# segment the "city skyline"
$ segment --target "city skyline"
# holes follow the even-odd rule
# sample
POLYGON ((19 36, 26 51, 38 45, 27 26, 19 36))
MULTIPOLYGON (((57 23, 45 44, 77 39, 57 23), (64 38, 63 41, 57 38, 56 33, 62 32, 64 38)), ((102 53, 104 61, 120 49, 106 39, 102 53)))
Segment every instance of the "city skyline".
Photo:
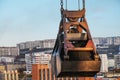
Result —
MULTIPOLYGON (((31 0, 16 0, 1 0, 0 3, 0 12, 1 10, 0 17, 0 46, 14 46, 18 43, 28 41, 40 40, 51 39, 56 39, 57 34, 59 26, 60 18, 60 4, 59 0, 51 0, 53 1, 45 0, 34 0, 34 2, 31 0)), ((120 35, 119 31, 120 27, 119 28, 120 24, 119 22, 120 20, 120 15, 119 17, 120 12, 120 8, 119 10, 120 4, 119 6, 120 2, 119 0, 96 0, 86 0, 86 16, 87 20, 91 33, 92 36, 95 37, 103 37, 118 36, 120 35)), ((69 1, 68 4, 71 4, 72 2, 72 7, 69 7, 71 5, 68 5, 68 9, 69 8, 77 8, 73 6, 77 6, 71 1, 69 1)))

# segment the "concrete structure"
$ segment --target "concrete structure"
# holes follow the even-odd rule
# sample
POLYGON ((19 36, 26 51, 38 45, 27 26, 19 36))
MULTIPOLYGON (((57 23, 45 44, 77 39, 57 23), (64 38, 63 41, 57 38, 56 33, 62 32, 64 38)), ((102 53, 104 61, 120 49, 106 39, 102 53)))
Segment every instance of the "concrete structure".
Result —
POLYGON ((49 68, 48 65, 44 64, 43 65, 41 64, 33 64, 32 67, 32 80, 43 80, 43 78, 46 78, 44 80, 47 80, 49 78, 51 80, 53 80, 52 77, 47 75, 45 77, 45 72, 43 71, 47 71, 48 74, 51 74, 51 71, 48 71, 49 68))
POLYGON ((17 44, 17 46, 20 50, 27 49, 33 49, 34 47, 45 48, 53 48, 55 43, 55 39, 48 39, 50 40, 45 40, 33 41, 29 41, 17 44))
POLYGON ((17 70, 21 68, 25 68, 25 64, 6 64, 5 66, 6 70, 11 70, 9 71, 13 70, 17 70))
POLYGON ((32 67, 32 54, 25 54, 25 58, 26 66, 26 71, 30 73, 31 73, 32 67))
MULTIPOLYGON (((17 46, 19 49, 19 53, 22 54, 28 53, 27 52, 31 49, 32 49, 36 47, 43 48, 53 48, 56 40, 54 39, 48 39, 50 40, 45 40, 31 41, 24 42, 17 44, 17 46)), ((105 44, 103 45, 106 45, 101 47, 108 47, 110 45, 120 45, 120 37, 118 36, 116 37, 97 37, 93 38, 94 43, 97 45, 105 44)))
POLYGON ((101 64, 101 68, 100 72, 108 72, 108 61, 107 54, 100 54, 101 61, 102 63, 101 64))
POLYGON ((0 57, 0 62, 9 63, 14 63, 14 61, 15 57, 11 56, 6 57, 8 56, 4 57, 0 57))
POLYGON ((0 71, 4 71, 5 69, 5 65, 0 65, 0 71))
POLYGON ((118 45, 119 44, 120 46, 120 37, 114 37, 114 45, 118 45))
MULTIPOLYGON (((30 41, 24 42, 17 44, 17 46, 20 50, 25 49, 30 49, 31 47, 31 49, 35 47, 46 48, 53 48, 56 40, 54 39, 50 39, 48 40, 44 40, 30 41)), ((112 45, 120 45, 120 36, 115 36, 117 37, 97 37, 93 38, 93 40, 95 44, 99 44, 112 45)))
POLYGON ((0 72, 0 80, 19 80, 18 75, 18 74, 17 70, 12 71, 14 70, 10 71, 4 71, 0 72))
POLYGON ((25 55, 18 55, 20 56, 16 56, 14 62, 16 64, 22 64, 20 63, 25 64, 25 55))
POLYGON ((114 71, 115 65, 115 60, 113 59, 108 59, 108 71, 114 71))
POLYGON ((49 39, 51 40, 46 40, 34 41, 30 41, 17 44, 17 46, 19 49, 19 53, 21 54, 25 54, 29 52, 31 48, 32 49, 39 48, 39 50, 43 51, 52 49, 50 50, 52 50, 54 46, 55 42, 55 39, 49 39))
POLYGON ((108 59, 108 68, 109 70, 113 70, 115 65, 115 60, 113 59, 108 59))
POLYGON ((33 63, 31 64, 50 64, 51 56, 51 54, 45 54, 45 52, 39 52, 35 53, 32 53, 32 59, 33 63))
POLYGON ((94 44, 99 44, 112 45, 120 45, 120 36, 115 36, 117 37, 97 37, 93 38, 93 41, 96 43, 94 44))
POLYGON ((19 55, 18 48, 16 47, 0 47, 0 56, 15 56, 19 55))
POLYGON ((39 52, 34 52, 27 54, 25 54, 26 68, 27 72, 31 72, 32 68, 32 64, 50 64, 51 56, 51 54, 46 54, 46 52, 41 52, 37 51, 39 52))
POLYGON ((116 78, 114 77, 119 78, 120 78, 120 73, 106 73, 106 77, 111 78, 116 78))
POLYGON ((115 68, 118 69, 120 69, 120 54, 116 54, 118 55, 114 55, 115 64, 115 68))

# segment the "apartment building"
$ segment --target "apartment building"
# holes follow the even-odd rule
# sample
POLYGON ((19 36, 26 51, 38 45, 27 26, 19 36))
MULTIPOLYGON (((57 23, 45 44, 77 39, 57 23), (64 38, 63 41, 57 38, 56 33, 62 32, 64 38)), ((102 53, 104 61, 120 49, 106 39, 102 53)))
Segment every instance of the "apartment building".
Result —
POLYGON ((16 47, 0 47, 0 56, 15 56, 19 55, 18 48, 16 47))
POLYGON ((6 57, 2 56, 4 57, 0 57, 0 62, 7 63, 14 63, 14 61, 15 57, 11 56, 4 56, 6 57))
POLYGON ((39 52, 37 53, 33 53, 32 56, 32 64, 50 64, 51 56, 51 54, 45 54, 45 52, 39 52))
POLYGON ((120 45, 120 36, 115 36, 117 37, 97 37, 93 38, 93 41, 96 43, 94 44, 99 44, 112 45, 120 45))
POLYGON ((113 59, 108 59, 108 70, 110 71, 114 69, 115 64, 115 60, 113 59))
POLYGON ((50 52, 46 51, 48 52, 44 51, 41 52, 39 51, 35 52, 33 52, 26 54, 25 54, 26 68, 27 72, 30 72, 31 74, 32 68, 32 64, 48 64, 49 65, 50 64, 51 56, 50 52))
POLYGON ((32 67, 32 54, 25 54, 25 58, 26 66, 26 71, 29 73, 31 73, 32 67))
POLYGON ((118 69, 120 69, 120 54, 116 54, 118 55, 114 55, 115 64, 115 68, 118 69))
POLYGON ((43 48, 53 48, 55 43, 55 39, 48 39, 50 40, 45 40, 33 41, 29 41, 17 44, 17 46, 20 50, 27 49, 32 49, 36 47, 43 48))
POLYGON ((101 61, 102 63, 101 64, 101 68, 100 72, 108 72, 108 61, 107 54, 100 54, 101 61))
POLYGON ((52 50, 54 46, 55 42, 55 39, 48 39, 50 40, 45 40, 33 41, 29 41, 17 44, 17 46, 19 49, 19 53, 22 54, 26 54, 27 53, 32 49, 38 48, 42 50, 40 51, 43 51, 46 49, 47 50, 51 49, 52 50), (44 49, 44 50, 43 50, 43 49, 44 49))

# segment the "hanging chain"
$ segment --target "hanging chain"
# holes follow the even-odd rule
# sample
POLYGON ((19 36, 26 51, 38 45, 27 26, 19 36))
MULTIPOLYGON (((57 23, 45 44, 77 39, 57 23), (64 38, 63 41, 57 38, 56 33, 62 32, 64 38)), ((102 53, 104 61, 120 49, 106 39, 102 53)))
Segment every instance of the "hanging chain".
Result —
POLYGON ((61 19, 63 16, 63 0, 60 1, 61 9, 61 19))
POLYGON ((85 8, 85 0, 83 0, 83 8, 85 8))
POLYGON ((61 6, 61 11, 63 8, 63 0, 61 0, 60 4, 61 6))
POLYGON ((78 10, 80 10, 80 1, 78 0, 78 10))
POLYGON ((66 1, 66 11, 67 9, 67 0, 66 1))

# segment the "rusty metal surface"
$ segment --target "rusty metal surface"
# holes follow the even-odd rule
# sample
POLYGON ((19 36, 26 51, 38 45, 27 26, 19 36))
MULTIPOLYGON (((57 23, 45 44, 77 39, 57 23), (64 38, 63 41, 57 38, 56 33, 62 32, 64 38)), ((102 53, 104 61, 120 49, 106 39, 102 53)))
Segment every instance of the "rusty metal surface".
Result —
POLYGON ((57 74, 57 78, 59 76, 71 76, 69 77, 74 76, 78 76, 81 77, 79 76, 84 77, 91 77, 95 76, 95 74, 99 71, 100 65, 101 62, 99 60, 98 62, 94 61, 63 61, 61 64, 61 71, 57 74))
POLYGON ((99 56, 97 52, 96 53, 96 48, 93 42, 87 22, 85 16, 85 4, 82 10, 74 11, 64 10, 62 7, 61 12, 61 14, 62 18, 60 24, 58 33, 56 41, 55 46, 52 53, 52 61, 51 59, 53 71, 56 76, 81 76, 85 77, 88 76, 93 77, 96 73, 100 71, 101 61, 99 56))
POLYGON ((65 10, 63 11, 63 15, 65 15, 67 19, 68 18, 72 17, 76 18, 83 17, 85 14, 85 9, 81 9, 83 10, 75 11, 69 11, 65 10))

